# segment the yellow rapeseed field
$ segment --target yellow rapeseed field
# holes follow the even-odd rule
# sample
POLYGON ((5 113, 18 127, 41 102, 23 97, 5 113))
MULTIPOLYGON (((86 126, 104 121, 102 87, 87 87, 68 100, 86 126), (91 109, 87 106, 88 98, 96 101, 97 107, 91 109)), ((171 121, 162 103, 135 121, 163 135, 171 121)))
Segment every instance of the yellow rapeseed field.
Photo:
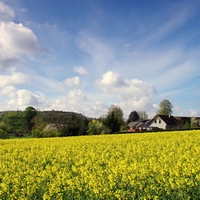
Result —
POLYGON ((36 139, 18 139, 0 140, 0 199, 11 199, 15 200, 32 199, 92 199, 192 199, 200 199, 200 131, 186 131, 180 132, 165 132, 134 134, 109 135, 95 136, 85 136, 62 138, 36 139))

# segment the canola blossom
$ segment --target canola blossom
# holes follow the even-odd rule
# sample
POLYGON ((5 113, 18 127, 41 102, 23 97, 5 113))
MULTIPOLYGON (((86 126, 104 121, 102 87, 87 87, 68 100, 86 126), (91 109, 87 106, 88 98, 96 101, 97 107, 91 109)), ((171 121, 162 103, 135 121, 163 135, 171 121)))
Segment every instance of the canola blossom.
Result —
POLYGON ((20 139, 0 140, 0 199, 31 199, 42 199, 46 200, 55 199, 138 199, 199 199, 200 195, 200 131, 193 131, 159 132, 153 133, 87 136, 60 138, 32 139, 20 139))

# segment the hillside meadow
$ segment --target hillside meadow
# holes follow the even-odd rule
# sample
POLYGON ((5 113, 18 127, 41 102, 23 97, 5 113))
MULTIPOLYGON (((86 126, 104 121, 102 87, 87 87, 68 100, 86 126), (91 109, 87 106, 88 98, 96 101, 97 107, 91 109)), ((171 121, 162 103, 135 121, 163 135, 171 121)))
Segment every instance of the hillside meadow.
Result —
POLYGON ((136 134, 104 135, 98 136, 85 136, 61 138, 29 139, 18 139, 0 140, 0 199, 47 199, 45 200, 54 199, 199 199, 200 193, 200 130, 196 131, 170 132, 163 132, 136 134))

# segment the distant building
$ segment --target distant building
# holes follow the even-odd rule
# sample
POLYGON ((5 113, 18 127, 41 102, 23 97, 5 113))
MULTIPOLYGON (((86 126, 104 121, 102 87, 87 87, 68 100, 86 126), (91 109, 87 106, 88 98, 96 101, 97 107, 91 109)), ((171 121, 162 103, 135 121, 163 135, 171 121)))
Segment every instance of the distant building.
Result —
POLYGON ((150 120, 137 120, 139 121, 134 121, 129 123, 127 126, 128 126, 128 130, 126 131, 131 132, 138 131, 147 130, 148 126, 148 124, 150 120))
POLYGON ((160 115, 158 114, 156 115, 152 118, 148 124, 148 127, 151 129, 155 128, 164 129, 168 129, 176 127, 178 124, 178 122, 175 117, 174 117, 170 115, 160 115))
POLYGON ((172 128, 176 129, 193 128, 199 128, 200 126, 200 117, 186 117, 167 115, 163 115, 157 114, 150 120, 140 120, 131 122, 127 125, 128 127, 127 132, 143 131, 148 130, 146 131, 155 130, 161 130, 172 129, 172 128))

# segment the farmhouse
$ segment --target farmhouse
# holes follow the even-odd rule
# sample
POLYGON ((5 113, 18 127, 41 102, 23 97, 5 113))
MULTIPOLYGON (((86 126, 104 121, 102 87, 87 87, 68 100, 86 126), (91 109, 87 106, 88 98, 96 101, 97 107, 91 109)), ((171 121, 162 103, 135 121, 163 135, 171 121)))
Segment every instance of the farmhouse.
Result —
POLYGON ((128 127, 127 132, 143 131, 156 130, 163 129, 163 130, 175 128, 177 129, 190 128, 190 127, 195 128, 199 128, 200 126, 200 117, 186 117, 167 115, 163 115, 157 114, 150 120, 140 120, 131 122, 127 125, 128 127))
POLYGON ((140 120, 131 122, 127 125, 128 127, 128 132, 132 132, 140 130, 140 131, 145 130, 148 128, 148 123, 151 121, 149 120, 140 120))
POLYGON ((169 129, 177 126, 178 124, 178 122, 176 118, 170 115, 160 115, 158 114, 156 115, 152 118, 148 124, 149 129, 152 129, 156 127, 156 128, 163 129, 169 129))
POLYGON ((169 129, 174 128, 178 129, 189 128, 200 128, 200 117, 192 117, 180 116, 162 115, 157 114, 152 120, 151 119, 148 125, 150 127, 147 129, 152 129, 156 127, 160 129, 169 129))

